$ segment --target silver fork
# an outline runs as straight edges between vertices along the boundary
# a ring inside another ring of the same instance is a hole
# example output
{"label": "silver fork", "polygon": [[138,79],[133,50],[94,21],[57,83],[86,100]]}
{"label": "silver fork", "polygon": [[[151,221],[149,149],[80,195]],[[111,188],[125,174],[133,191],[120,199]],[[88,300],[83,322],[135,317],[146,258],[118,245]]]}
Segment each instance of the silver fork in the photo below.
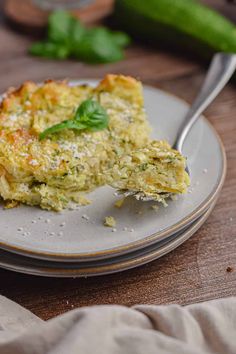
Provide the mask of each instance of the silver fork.
{"label": "silver fork", "polygon": [[[221,91],[227,83],[233,74],[236,68],[236,54],[224,53],[218,53],[214,55],[212,60],[205,79],[200,91],[186,115],[184,120],[179,129],[177,133],[177,137],[172,147],[177,150],[183,155],[183,148],[185,140],[190,131],[194,124],[204,111],[216,97]],[[153,200],[153,198],[145,195],[145,193],[139,191],[123,190],[119,192],[126,194],[124,196],[134,196],[136,199],[146,201]],[[190,174],[189,166],[186,166],[186,171]]]}

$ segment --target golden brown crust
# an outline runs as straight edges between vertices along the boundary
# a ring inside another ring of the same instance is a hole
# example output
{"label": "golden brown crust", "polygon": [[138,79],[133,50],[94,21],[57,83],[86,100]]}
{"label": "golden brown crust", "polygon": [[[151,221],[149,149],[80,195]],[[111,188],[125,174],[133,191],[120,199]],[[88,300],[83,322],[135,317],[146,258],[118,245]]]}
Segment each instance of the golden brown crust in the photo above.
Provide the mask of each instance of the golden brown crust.
{"label": "golden brown crust", "polygon": [[139,81],[132,77],[128,76],[120,75],[109,74],[105,76],[105,77],[100,83],[96,89],[98,91],[103,91],[113,92],[114,94],[129,100],[131,102],[136,103],[139,105],[143,105],[142,85]]}
{"label": "golden brown crust", "polygon": [[[128,100],[139,105],[143,105],[142,85],[141,82],[130,76],[108,74],[99,84],[95,89],[95,91],[105,91],[113,93],[118,96]],[[31,81],[25,81],[20,87],[16,88],[12,87],[7,90],[1,103],[0,107],[3,111],[8,109],[12,102],[12,101],[24,98],[25,95],[30,94],[37,90],[39,86],[35,83]],[[48,79],[43,82],[42,89],[49,95],[51,99],[55,98],[55,88],[61,87],[66,88],[68,87],[68,80],[56,80]]]}
{"label": "golden brown crust", "polygon": [[[70,86],[67,81],[60,81],[48,80],[41,84],[38,84],[28,81],[18,88],[9,90],[3,97],[3,101],[0,110],[0,194],[3,199],[16,200],[33,205],[40,205],[42,208],[60,210],[71,202],[83,203],[78,199],[80,192],[86,192],[106,183],[106,175],[102,173],[116,159],[117,155],[145,145],[149,139],[149,126],[142,106],[142,90],[141,83],[130,77],[125,77],[121,75],[109,75],[96,87],[85,85]],[[66,130],[61,132],[56,136],[40,141],[38,135],[47,128],[67,119],[71,119],[80,103],[91,97],[98,101],[109,114],[109,128],[96,132],[85,131],[79,133],[72,130]]]}

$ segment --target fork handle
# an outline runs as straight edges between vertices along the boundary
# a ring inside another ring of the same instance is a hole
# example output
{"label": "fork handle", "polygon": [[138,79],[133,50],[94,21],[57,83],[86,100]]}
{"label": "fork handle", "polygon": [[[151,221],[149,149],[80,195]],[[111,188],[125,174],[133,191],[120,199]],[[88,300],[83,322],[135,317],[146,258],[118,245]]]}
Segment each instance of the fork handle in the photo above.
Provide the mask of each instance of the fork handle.
{"label": "fork handle", "polygon": [[201,89],[199,93],[186,115],[183,123],[177,135],[177,137],[173,147],[174,148],[182,153],[184,141],[189,132],[193,125],[199,117],[203,112],[220,92],[222,90],[233,74],[236,68],[236,54],[222,53],[216,53],[213,58],[207,73],[205,80]]}

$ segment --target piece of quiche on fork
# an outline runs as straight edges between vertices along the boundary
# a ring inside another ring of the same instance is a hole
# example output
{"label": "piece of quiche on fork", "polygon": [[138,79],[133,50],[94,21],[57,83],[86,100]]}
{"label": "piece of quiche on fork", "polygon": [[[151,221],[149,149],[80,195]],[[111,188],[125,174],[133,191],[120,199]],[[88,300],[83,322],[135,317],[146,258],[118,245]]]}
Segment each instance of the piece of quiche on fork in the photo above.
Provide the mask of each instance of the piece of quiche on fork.
{"label": "piece of quiche on fork", "polygon": [[185,192],[189,182],[185,169],[185,158],[164,142],[152,142],[150,138],[150,128],[144,111],[142,89],[141,83],[133,78],[120,75],[108,75],[95,87],[84,85],[72,85],[65,81],[47,81],[42,84],[26,82],[18,90],[10,89],[3,96],[0,109],[0,195],[4,200],[24,203],[58,211],[67,207],[71,202],[83,204],[87,202],[82,196],[98,187],[108,184],[119,189],[130,189],[155,196],[155,200],[162,200],[164,195]]}
{"label": "piece of quiche on fork", "polygon": [[132,195],[141,200],[152,200],[164,203],[166,206],[166,199],[173,194],[180,194],[185,193],[190,182],[188,173],[185,171],[186,165],[186,160],[179,152],[171,148],[169,144],[165,141],[152,141],[144,147],[133,151],[129,154],[125,154],[118,160],[116,162],[108,175],[108,184],[124,193],[126,195]]}

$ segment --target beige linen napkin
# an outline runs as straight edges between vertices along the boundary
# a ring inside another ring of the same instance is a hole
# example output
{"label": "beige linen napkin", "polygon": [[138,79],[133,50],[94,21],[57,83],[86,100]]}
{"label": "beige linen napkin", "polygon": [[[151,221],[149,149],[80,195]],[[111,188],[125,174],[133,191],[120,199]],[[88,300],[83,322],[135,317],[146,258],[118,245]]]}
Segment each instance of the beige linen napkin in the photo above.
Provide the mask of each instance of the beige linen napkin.
{"label": "beige linen napkin", "polygon": [[98,306],[76,309],[54,319],[44,322],[23,308],[4,297],[0,297],[0,354],[120,354],[194,354],[211,353],[236,354],[236,298],[221,299],[183,307],[177,305],[161,306],[153,306],[141,305],[130,308],[115,305],[109,306]]}

